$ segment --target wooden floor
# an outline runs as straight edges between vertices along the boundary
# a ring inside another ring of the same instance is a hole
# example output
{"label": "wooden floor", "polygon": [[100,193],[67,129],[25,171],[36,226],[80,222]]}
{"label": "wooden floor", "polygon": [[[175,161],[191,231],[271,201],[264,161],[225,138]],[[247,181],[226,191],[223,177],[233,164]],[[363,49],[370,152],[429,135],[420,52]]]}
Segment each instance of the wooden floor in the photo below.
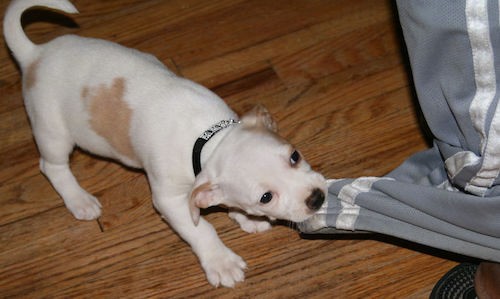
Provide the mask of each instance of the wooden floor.
{"label": "wooden floor", "polygon": [[[73,219],[61,200],[37,168],[39,158],[22,102],[20,74],[2,40],[0,61],[0,298],[77,298],[162,298],[185,297],[262,298],[426,298],[439,278],[461,259],[454,256],[414,244],[380,236],[356,236],[302,237],[294,230],[282,224],[263,234],[246,234],[220,210],[212,210],[206,217],[216,228],[224,242],[247,261],[246,281],[231,289],[210,287],[191,249],[161,220],[152,208],[150,192],[144,173],[130,170],[110,161],[100,160],[76,150],[72,158],[72,167],[82,186],[100,198],[104,208],[100,221],[84,222]],[[257,103],[265,104],[279,122],[281,133],[299,147],[314,167],[329,178],[380,176],[395,168],[410,155],[429,146],[421,128],[395,8],[391,1],[369,0],[318,1],[165,0],[73,0],[81,13],[69,19],[50,13],[32,12],[25,16],[26,29],[32,39],[40,44],[66,32],[107,39],[154,54],[179,74],[205,85],[220,95],[240,114]],[[0,0],[2,16],[9,1]]]}

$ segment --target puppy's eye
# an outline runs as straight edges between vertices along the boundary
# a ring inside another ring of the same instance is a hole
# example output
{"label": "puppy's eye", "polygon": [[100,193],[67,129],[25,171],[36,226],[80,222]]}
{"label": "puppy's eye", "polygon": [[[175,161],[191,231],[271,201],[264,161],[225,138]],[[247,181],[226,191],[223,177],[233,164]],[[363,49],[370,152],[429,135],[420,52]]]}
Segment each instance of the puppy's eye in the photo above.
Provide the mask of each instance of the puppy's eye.
{"label": "puppy's eye", "polygon": [[301,157],[299,152],[295,150],[294,150],[291,155],[290,158],[290,162],[291,166],[295,166],[296,164],[300,162]]}
{"label": "puppy's eye", "polygon": [[267,192],[263,194],[260,200],[261,203],[265,204],[269,203],[272,200],[273,196],[271,192]]}

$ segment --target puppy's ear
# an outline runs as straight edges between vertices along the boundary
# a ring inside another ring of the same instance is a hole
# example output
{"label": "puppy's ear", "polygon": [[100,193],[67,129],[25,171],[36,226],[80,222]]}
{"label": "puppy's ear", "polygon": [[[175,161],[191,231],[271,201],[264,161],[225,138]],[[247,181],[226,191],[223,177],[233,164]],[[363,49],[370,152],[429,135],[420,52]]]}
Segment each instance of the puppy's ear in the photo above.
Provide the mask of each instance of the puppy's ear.
{"label": "puppy's ear", "polygon": [[[200,208],[207,208],[211,206],[214,206],[219,204],[222,197],[222,192],[219,186],[208,181],[201,179],[197,178],[193,189],[190,196],[189,203],[190,213],[194,224],[197,226],[199,222],[200,214]],[[202,174],[198,175],[201,176]]]}
{"label": "puppy's ear", "polygon": [[257,104],[252,110],[247,113],[242,117],[241,121],[245,126],[254,127],[262,127],[274,132],[278,132],[278,127],[276,122],[271,115],[267,109],[263,105]]}

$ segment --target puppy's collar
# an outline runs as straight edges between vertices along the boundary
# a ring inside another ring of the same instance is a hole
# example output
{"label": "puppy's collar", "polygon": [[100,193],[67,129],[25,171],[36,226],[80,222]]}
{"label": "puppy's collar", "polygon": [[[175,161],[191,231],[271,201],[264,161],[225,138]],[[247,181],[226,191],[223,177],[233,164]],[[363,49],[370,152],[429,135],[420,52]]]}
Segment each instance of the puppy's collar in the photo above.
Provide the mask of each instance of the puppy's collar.
{"label": "puppy's collar", "polygon": [[239,123],[239,121],[234,119],[230,119],[228,120],[223,120],[215,124],[198,137],[193,147],[192,158],[193,169],[196,177],[201,171],[201,153],[204,146],[213,136],[222,130],[234,124]]}

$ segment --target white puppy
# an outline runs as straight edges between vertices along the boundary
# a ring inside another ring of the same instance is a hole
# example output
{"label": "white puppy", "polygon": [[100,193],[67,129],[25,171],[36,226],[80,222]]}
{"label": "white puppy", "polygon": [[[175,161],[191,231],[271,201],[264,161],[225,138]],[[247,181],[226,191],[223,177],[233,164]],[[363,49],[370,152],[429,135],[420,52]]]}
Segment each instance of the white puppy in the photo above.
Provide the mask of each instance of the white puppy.
{"label": "white puppy", "polygon": [[145,170],[151,187],[154,206],[168,222],[191,247],[198,257],[210,283],[230,287],[244,279],[245,262],[223,244],[210,224],[200,217],[199,209],[215,205],[222,205],[232,208],[230,214],[246,232],[256,232],[268,229],[270,225],[268,221],[247,217],[253,215],[297,221],[303,221],[319,209],[325,199],[326,185],[323,177],[312,170],[295,149],[276,134],[276,124],[264,108],[258,107],[238,120],[237,116],[219,97],[200,85],[175,75],[153,56],[106,41],[69,35],[60,37],[42,45],[35,45],[24,34],[20,21],[23,12],[33,6],[43,6],[71,13],[78,12],[67,0],[18,0],[12,2],[7,10],[4,21],[4,36],[23,72],[23,91],[26,108],[41,157],[40,168],[63,199],[65,204],[77,219],[92,220],[100,216],[101,206],[98,200],[80,187],[68,166],[69,156],[75,145],[95,154],[115,159],[126,165]]}

